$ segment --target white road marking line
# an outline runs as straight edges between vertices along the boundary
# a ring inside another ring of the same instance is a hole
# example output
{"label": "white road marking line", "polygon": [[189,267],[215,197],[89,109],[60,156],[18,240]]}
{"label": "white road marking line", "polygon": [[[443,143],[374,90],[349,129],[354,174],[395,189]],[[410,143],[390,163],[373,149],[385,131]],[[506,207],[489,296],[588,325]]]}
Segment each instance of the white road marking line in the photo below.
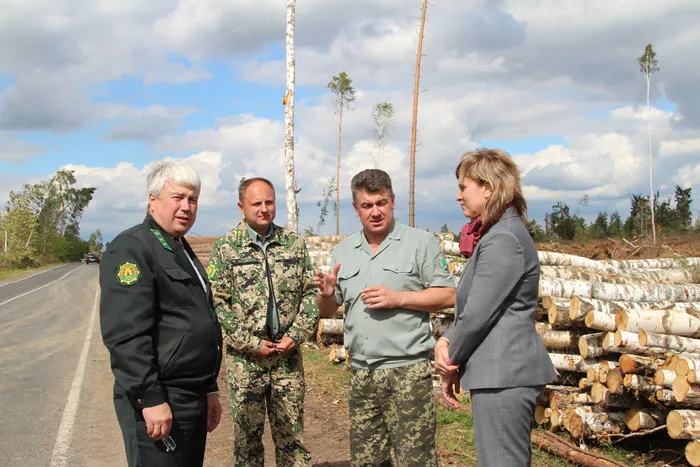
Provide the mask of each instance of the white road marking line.
{"label": "white road marking line", "polygon": [[2,283],[1,282],[0,287],[5,287],[3,286],[14,284],[31,278],[36,276],[63,266],[64,265],[60,265],[44,270],[18,280],[10,282]]}
{"label": "white road marking line", "polygon": [[85,340],[79,359],[77,367],[66,402],[56,438],[50,462],[50,467],[63,467],[67,466],[69,448],[76,417],[87,362],[87,358],[91,344],[96,315],[99,307],[100,289],[98,284]]}
{"label": "white road marking line", "polygon": [[73,269],[64,275],[57,279],[44,285],[24,293],[12,298],[0,303],[0,306],[4,305],[24,296],[28,295],[51,285],[63,279],[69,275],[82,268],[86,265],[82,265],[74,269]]}

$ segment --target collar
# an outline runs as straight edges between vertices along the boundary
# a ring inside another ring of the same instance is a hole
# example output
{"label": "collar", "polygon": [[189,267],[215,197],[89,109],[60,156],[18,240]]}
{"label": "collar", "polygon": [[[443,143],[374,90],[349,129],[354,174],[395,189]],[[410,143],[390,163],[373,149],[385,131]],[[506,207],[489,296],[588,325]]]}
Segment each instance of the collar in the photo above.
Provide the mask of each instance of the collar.
{"label": "collar", "polygon": [[[394,222],[390,230],[384,239],[380,243],[384,243],[387,239],[394,240],[400,240],[404,231],[406,230],[406,227],[400,224],[398,221],[394,220]],[[355,248],[359,248],[364,243],[368,243],[365,235],[363,230],[357,234],[353,245]]]}
{"label": "collar", "polygon": [[167,250],[172,252],[175,244],[176,239],[160,227],[155,220],[150,214],[147,214],[145,218],[143,223],[151,232],[163,247]]}
{"label": "collar", "polygon": [[264,237],[262,237],[245,222],[248,235],[251,240],[263,243],[270,241],[275,233],[275,225],[271,224],[268,231]]}

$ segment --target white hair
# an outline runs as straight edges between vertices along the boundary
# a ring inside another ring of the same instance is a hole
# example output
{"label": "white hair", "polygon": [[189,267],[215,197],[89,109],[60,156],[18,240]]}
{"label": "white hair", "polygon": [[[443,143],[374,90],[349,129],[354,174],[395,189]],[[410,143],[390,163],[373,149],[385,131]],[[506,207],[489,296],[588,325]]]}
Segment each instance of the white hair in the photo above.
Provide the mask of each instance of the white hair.
{"label": "white hair", "polygon": [[177,160],[167,160],[154,163],[147,177],[147,184],[148,194],[152,194],[155,198],[159,195],[167,181],[193,189],[199,194],[201,187],[201,181],[199,176],[195,169],[181,161]]}

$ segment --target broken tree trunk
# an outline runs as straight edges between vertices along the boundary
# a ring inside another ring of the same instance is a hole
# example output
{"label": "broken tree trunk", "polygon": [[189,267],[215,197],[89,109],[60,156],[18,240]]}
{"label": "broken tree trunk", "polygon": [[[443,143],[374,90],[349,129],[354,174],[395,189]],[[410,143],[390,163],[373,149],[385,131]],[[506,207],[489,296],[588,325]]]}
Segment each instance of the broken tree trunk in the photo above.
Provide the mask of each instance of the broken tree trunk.
{"label": "broken tree trunk", "polygon": [[619,365],[622,372],[626,374],[634,374],[653,375],[659,368],[663,364],[663,360],[653,357],[647,357],[630,354],[624,354],[620,356]]}
{"label": "broken tree trunk", "polygon": [[541,432],[536,430],[532,432],[532,441],[540,450],[544,450],[557,456],[571,461],[579,465],[587,467],[627,467],[627,465],[616,461],[603,455],[582,449],[552,433],[546,432]]}
{"label": "broken tree trunk", "polygon": [[666,425],[669,436],[673,439],[680,439],[695,440],[700,439],[700,411],[694,410],[683,409],[679,410],[674,410],[670,411],[666,419]]}
{"label": "broken tree trunk", "polygon": [[650,332],[641,329],[639,332],[639,341],[641,345],[664,348],[669,351],[700,354],[700,339],[696,339],[674,335],[662,334]]}
{"label": "broken tree trunk", "polygon": [[588,334],[580,336],[578,340],[578,344],[579,354],[585,359],[597,357],[608,352],[603,348],[602,343],[605,333],[601,332],[601,333]]}
{"label": "broken tree trunk", "polygon": [[700,319],[682,310],[651,310],[634,310],[622,311],[616,314],[616,323],[619,330],[631,332],[637,332],[643,330],[650,332],[690,337],[700,337]]}
{"label": "broken tree trunk", "polygon": [[629,430],[633,432],[652,429],[665,424],[666,418],[666,411],[658,408],[632,408],[626,412],[626,424]]}

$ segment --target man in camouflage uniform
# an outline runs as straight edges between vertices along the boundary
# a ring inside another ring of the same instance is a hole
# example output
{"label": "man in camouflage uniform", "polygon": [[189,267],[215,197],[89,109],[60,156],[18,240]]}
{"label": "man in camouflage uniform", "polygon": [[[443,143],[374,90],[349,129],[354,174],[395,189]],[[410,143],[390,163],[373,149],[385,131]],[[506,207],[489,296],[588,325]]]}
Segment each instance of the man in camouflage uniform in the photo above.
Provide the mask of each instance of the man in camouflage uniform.
{"label": "man in camouflage uniform", "polygon": [[266,179],[255,178],[242,181],[239,187],[239,207],[244,217],[237,227],[215,242],[212,250],[208,272],[211,278],[216,310],[223,329],[232,405],[235,467],[263,467],[264,459],[262,437],[264,428],[266,405],[274,442],[277,465],[283,467],[311,467],[311,456],[303,444],[303,409],[305,388],[302,359],[299,345],[310,336],[318,316],[316,303],[314,274],[304,241],[300,237],[272,223],[275,217],[275,195],[273,185]]}
{"label": "man in camouflage uniform", "polygon": [[330,274],[318,272],[317,279],[320,290],[318,300],[321,316],[332,317],[340,304],[345,304],[344,341],[351,357],[350,384],[350,441],[352,467],[392,466],[391,452],[393,448],[399,467],[437,467],[436,444],[436,413],[431,380],[432,368],[428,359],[435,343],[429,325],[429,312],[453,306],[455,294],[455,283],[439,245],[432,234],[400,224],[394,220],[395,199],[390,178],[383,170],[369,169],[354,175],[351,184],[354,208],[362,224],[362,231],[343,240],[333,251]]}

